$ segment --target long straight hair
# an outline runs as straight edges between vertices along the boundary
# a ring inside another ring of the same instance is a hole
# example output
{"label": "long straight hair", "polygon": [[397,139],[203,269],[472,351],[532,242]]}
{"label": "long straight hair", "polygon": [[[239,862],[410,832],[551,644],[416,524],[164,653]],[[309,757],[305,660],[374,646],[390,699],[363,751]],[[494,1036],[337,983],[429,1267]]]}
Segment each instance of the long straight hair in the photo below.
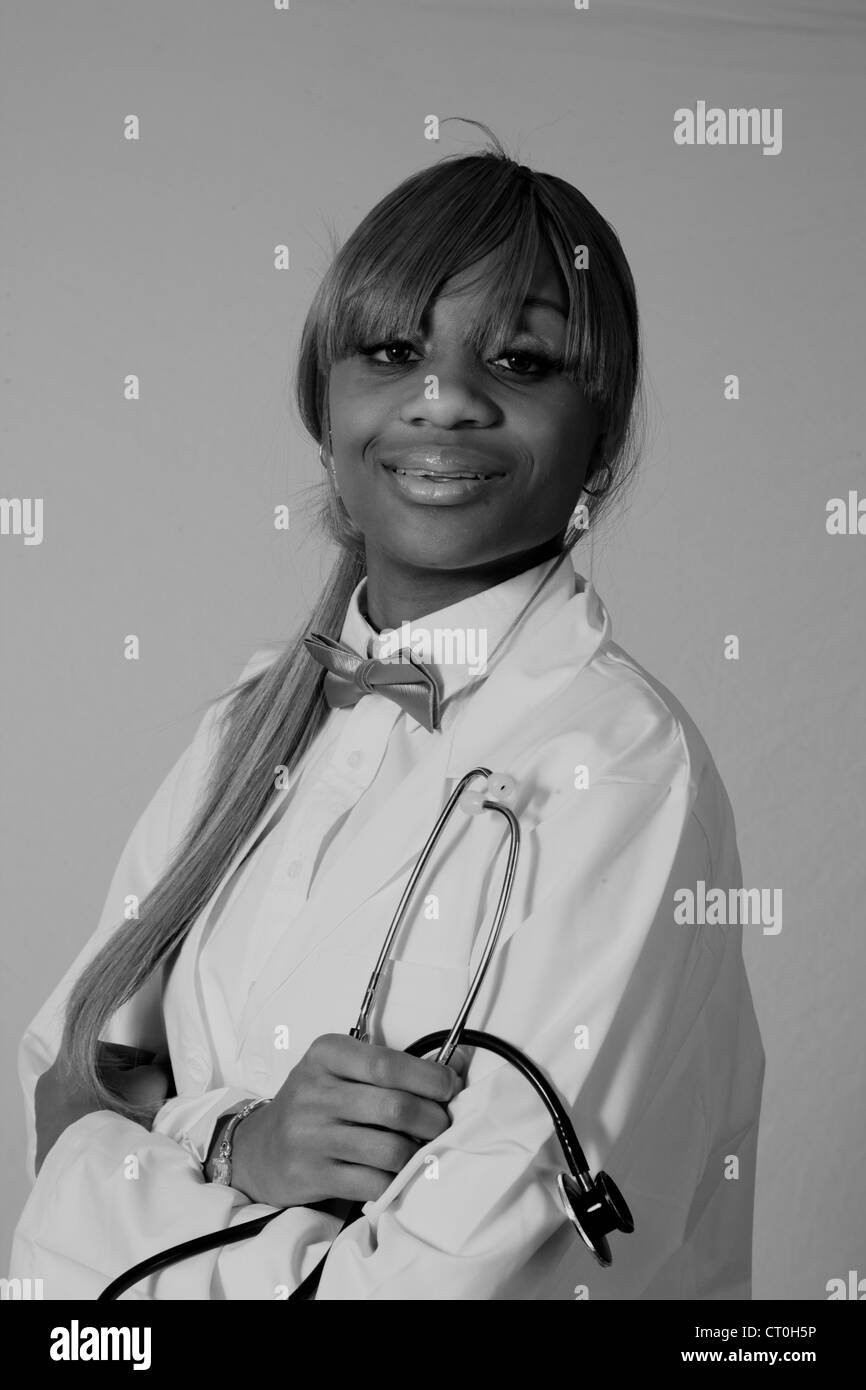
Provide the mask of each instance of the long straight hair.
{"label": "long straight hair", "polygon": [[[640,335],[634,281],[615,230],[574,186],[555,176],[530,170],[512,158],[485,126],[492,148],[466,156],[449,156],[406,179],[373,208],[335,256],[313,300],[302,334],[295,380],[295,399],[305,428],[319,445],[328,441],[327,392],[331,365],[369,342],[409,336],[447,280],[493,252],[482,312],[466,331],[479,351],[499,351],[527,294],[541,247],[551,250],[569,291],[563,374],[579,384],[600,412],[606,485],[585,503],[592,523],[607,508],[637,464],[643,413]],[[217,719],[218,743],[195,813],[164,872],[140,904],[138,919],[122,922],[74,983],[67,1005],[61,1051],[75,1079],[90,1088],[98,1104],[149,1124],[154,1110],[129,1104],[109,1088],[99,1069],[99,1035],[112,1016],[171,957],[216,891],[232,859],[273,801],[277,768],[293,770],[313,740],[327,712],[323,691],[324,671],[304,648],[302,637],[313,630],[338,638],[352,592],[366,572],[364,540],[335,493],[327,469],[318,520],[339,550],[336,561],[308,621],[269,666],[214,697],[209,703],[226,702]],[[577,247],[587,247],[588,269],[575,270]],[[570,549],[580,537],[567,535],[562,549]]]}

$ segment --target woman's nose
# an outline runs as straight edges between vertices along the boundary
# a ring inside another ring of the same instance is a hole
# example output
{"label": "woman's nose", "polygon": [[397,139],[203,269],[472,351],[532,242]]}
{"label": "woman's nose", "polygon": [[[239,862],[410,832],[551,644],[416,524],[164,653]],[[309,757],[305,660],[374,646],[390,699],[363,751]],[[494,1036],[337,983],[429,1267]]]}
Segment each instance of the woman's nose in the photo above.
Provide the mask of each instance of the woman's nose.
{"label": "woman's nose", "polygon": [[453,428],[466,424],[484,426],[496,423],[498,410],[474,372],[458,368],[441,368],[426,373],[413,384],[411,392],[401,405],[400,418],[406,424],[428,423],[441,428]]}

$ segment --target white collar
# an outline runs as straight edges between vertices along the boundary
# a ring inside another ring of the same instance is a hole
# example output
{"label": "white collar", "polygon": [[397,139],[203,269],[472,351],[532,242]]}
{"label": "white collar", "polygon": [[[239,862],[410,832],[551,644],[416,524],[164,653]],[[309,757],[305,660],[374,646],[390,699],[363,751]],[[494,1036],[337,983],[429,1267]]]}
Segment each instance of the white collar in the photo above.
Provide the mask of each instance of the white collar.
{"label": "white collar", "polygon": [[493,667],[511,645],[511,640],[531,617],[534,625],[545,621],[575,594],[575,571],[568,557],[557,566],[558,557],[548,560],[468,598],[412,620],[391,631],[377,632],[366,617],[366,577],[361,580],[351,595],[339,639],[362,657],[394,656],[399,648],[411,645],[414,654],[435,673],[443,702]]}

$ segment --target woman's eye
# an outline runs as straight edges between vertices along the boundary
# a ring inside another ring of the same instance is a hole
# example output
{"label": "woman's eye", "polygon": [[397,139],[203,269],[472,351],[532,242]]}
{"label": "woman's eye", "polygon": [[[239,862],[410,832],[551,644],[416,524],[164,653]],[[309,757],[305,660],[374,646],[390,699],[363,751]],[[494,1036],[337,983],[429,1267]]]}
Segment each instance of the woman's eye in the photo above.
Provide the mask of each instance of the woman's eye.
{"label": "woman's eye", "polygon": [[367,348],[361,349],[362,354],[371,360],[386,365],[408,365],[410,359],[404,355],[415,351],[408,342],[398,340],[390,343],[377,345]]}
{"label": "woman's eye", "polygon": [[551,358],[543,354],[526,350],[517,350],[504,353],[500,357],[494,360],[494,365],[505,363],[509,364],[506,369],[510,374],[521,375],[539,376],[558,369],[559,365]]}
{"label": "woman's eye", "polygon": [[[510,375],[525,377],[541,377],[561,369],[563,364],[545,353],[527,349],[504,352],[491,365],[504,364],[505,371]],[[420,355],[410,342],[403,340],[395,340],[390,342],[377,344],[358,348],[359,353],[370,361],[382,366],[408,366],[419,360]]]}

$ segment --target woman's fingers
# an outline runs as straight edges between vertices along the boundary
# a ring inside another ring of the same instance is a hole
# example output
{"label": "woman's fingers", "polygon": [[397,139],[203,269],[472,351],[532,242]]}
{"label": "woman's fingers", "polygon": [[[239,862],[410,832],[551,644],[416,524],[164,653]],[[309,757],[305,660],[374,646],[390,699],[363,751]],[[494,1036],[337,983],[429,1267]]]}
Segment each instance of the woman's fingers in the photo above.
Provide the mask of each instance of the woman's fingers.
{"label": "woman's fingers", "polygon": [[361,1165],[394,1175],[402,1169],[414,1155],[420,1146],[418,1142],[400,1133],[341,1122],[329,1127],[326,1138],[327,1156],[332,1159]]}
{"label": "woman's fingers", "polygon": [[106,1070],[121,1069],[129,1069],[135,1066],[151,1064],[162,1060],[154,1052],[128,1045],[111,1043],[99,1041],[97,1045],[99,1067]]}
{"label": "woman's fingers", "polygon": [[339,1118],[353,1124],[373,1126],[402,1133],[423,1142],[428,1142],[444,1132],[451,1122],[446,1109],[439,1103],[418,1097],[409,1092],[383,1088],[360,1083],[342,1083],[333,1098],[333,1111]]}
{"label": "woman's fingers", "polygon": [[144,1065],[114,1072],[106,1080],[111,1090],[123,1098],[127,1103],[150,1107],[161,1106],[168,1095],[172,1080],[170,1071],[159,1065]]}
{"label": "woman's fingers", "polygon": [[384,1088],[411,1092],[421,1097],[447,1104],[462,1086],[461,1078],[456,1070],[429,1060],[415,1058],[402,1051],[375,1044],[366,1043],[346,1035],[328,1034],[316,1039],[307,1053],[310,1062],[324,1071],[349,1081],[361,1082]]}
{"label": "woman's fingers", "polygon": [[389,1047],[369,1044],[344,1034],[324,1034],[314,1040],[269,1105],[253,1112],[235,1134],[233,1182],[253,1201],[286,1206],[342,1199],[353,1201],[376,1199],[420,1148],[446,1131],[452,1122],[446,1107],[463,1088],[467,1057],[458,1049],[448,1067]]}

